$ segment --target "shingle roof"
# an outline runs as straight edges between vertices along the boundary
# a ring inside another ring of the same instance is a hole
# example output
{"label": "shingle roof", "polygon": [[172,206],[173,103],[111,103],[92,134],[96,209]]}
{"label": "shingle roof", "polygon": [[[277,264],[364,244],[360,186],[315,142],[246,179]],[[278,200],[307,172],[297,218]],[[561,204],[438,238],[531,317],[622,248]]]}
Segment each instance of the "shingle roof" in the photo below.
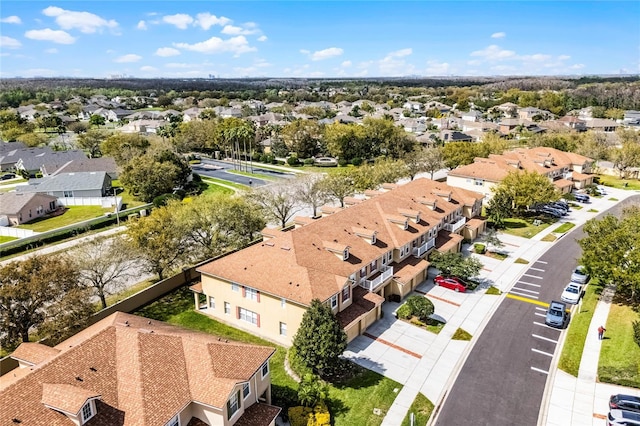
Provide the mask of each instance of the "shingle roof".
{"label": "shingle roof", "polygon": [[46,361],[33,367],[28,374],[5,384],[0,393],[0,425],[11,424],[14,418],[27,425],[46,426],[73,425],[68,418],[42,405],[44,384],[73,386],[88,393],[82,395],[101,395],[97,408],[97,415],[87,424],[100,425],[163,425],[190,402],[195,401],[215,407],[223,408],[235,385],[249,380],[274,352],[272,348],[233,342],[200,332],[183,329],[162,322],[152,321],[142,317],[117,312],[54,347],[61,352]]}
{"label": "shingle roof", "polygon": [[50,359],[59,353],[60,350],[38,343],[32,342],[23,342],[11,355],[14,359],[35,365]]}
{"label": "shingle roof", "polygon": [[42,403],[47,406],[71,414],[77,414],[88,399],[101,397],[98,393],[77,386],[66,384],[58,384],[44,383],[42,391]]}
{"label": "shingle roof", "polygon": [[103,171],[109,173],[114,173],[117,171],[117,167],[114,157],[101,157],[99,158],[83,159],[73,160],[65,164],[59,169],[55,171],[55,174],[66,173],[95,172],[99,172]]}
{"label": "shingle roof", "polygon": [[2,193],[0,191],[0,214],[9,215],[14,215],[19,213],[29,202],[35,198],[39,198],[42,199],[43,206],[48,206],[49,202],[54,201],[58,201],[56,197],[45,194],[31,193],[10,192]]}
{"label": "shingle roof", "polygon": [[22,164],[25,170],[36,170],[44,167],[49,172],[53,172],[71,160],[81,159],[85,159],[87,158],[83,151],[77,150],[72,150],[68,151],[41,152],[35,155],[28,155],[24,152],[21,156]]}
{"label": "shingle roof", "polygon": [[16,187],[16,191],[25,192],[45,192],[68,191],[94,190],[103,188],[104,182],[106,178],[106,172],[101,171],[97,172],[62,173],[38,179],[31,179],[28,185],[23,185]]}
{"label": "shingle roof", "polygon": [[[417,179],[388,192],[382,192],[372,198],[287,232],[277,232],[273,238],[210,262],[197,269],[204,274],[243,284],[267,293],[308,306],[312,299],[326,300],[342,288],[348,277],[392,249],[401,247],[438,225],[443,217],[465,205],[469,206],[482,199],[483,195],[427,179]],[[343,260],[325,248],[328,242],[341,247],[349,246],[349,258]],[[433,210],[422,202],[422,198],[434,197],[434,193],[451,193],[451,202],[437,196],[437,209]],[[376,244],[371,244],[353,228],[376,231]],[[399,209],[420,212],[420,221],[416,223],[399,213]],[[387,219],[395,216],[409,224],[406,230]]]}

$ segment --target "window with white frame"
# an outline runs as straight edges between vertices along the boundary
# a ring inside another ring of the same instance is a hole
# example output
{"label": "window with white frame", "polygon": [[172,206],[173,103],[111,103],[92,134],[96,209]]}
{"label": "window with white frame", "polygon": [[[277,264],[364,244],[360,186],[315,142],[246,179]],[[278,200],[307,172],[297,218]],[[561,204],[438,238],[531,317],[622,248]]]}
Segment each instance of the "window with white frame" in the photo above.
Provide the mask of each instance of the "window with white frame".
{"label": "window with white frame", "polygon": [[209,308],[214,309],[215,309],[215,298],[211,296],[209,296]]}
{"label": "window with white frame", "polygon": [[246,287],[245,290],[245,298],[255,301],[259,300],[258,299],[258,292],[257,290],[252,288]]}
{"label": "window with white frame", "polygon": [[338,295],[336,294],[331,297],[330,302],[331,309],[335,309],[338,305]]}
{"label": "window with white frame", "polygon": [[268,361],[264,363],[261,368],[262,375],[262,379],[263,378],[269,374],[269,365]]}
{"label": "window with white frame", "polygon": [[374,234],[376,233],[372,234],[371,243],[372,245],[376,244],[377,239],[376,238],[376,234]]}
{"label": "window with white frame", "polygon": [[236,391],[227,402],[227,415],[228,419],[230,419],[239,411],[240,407],[240,391]]}
{"label": "window with white frame", "polygon": [[352,284],[352,285],[356,285],[356,273],[352,274],[351,274],[349,278]]}
{"label": "window with white frame", "polygon": [[284,308],[286,307],[286,300],[285,298],[281,298],[281,307]]}
{"label": "window with white frame", "polygon": [[170,421],[166,423],[166,426],[180,426],[179,415],[175,415]]}
{"label": "window with white frame", "polygon": [[281,336],[286,336],[287,334],[287,324],[282,322],[280,322],[279,325],[279,331]]}
{"label": "window with white frame", "polygon": [[350,299],[350,290],[349,286],[345,286],[342,290],[342,301],[344,302]]}
{"label": "window with white frame", "polygon": [[239,291],[240,287],[238,283],[233,282],[232,281],[231,286],[232,291],[237,292]]}
{"label": "window with white frame", "polygon": [[93,417],[95,414],[95,412],[92,404],[90,400],[82,406],[81,411],[81,416],[82,424],[83,424]]}
{"label": "window with white frame", "polygon": [[367,270],[366,266],[364,267],[360,270],[360,277],[362,278],[366,276],[367,274]]}
{"label": "window with white frame", "polygon": [[474,179],[474,185],[477,186],[483,186],[483,180],[478,179]]}
{"label": "window with white frame", "polygon": [[63,191],[63,197],[68,198],[73,198],[73,192],[71,191]]}
{"label": "window with white frame", "polygon": [[242,391],[243,399],[246,399],[250,394],[250,384],[247,382],[248,383],[244,383],[243,386]]}
{"label": "window with white frame", "polygon": [[224,302],[224,310],[225,314],[231,314],[231,306],[229,302]]}
{"label": "window with white frame", "polygon": [[372,261],[370,265],[370,270],[373,272],[377,270],[377,259],[373,261]]}
{"label": "window with white frame", "polygon": [[256,313],[243,308],[239,308],[239,315],[240,319],[251,324],[256,325],[258,324],[258,314]]}

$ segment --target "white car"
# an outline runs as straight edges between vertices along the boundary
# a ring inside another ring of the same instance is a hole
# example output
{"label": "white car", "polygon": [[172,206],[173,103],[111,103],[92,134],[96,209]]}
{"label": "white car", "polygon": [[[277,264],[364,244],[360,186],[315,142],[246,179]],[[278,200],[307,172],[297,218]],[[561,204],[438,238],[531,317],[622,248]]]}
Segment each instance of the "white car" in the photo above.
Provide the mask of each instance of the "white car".
{"label": "white car", "polygon": [[561,301],[571,304],[577,304],[581,296],[582,292],[582,285],[575,283],[569,283],[565,288],[561,296]]}
{"label": "white car", "polygon": [[589,279],[589,274],[588,274],[583,266],[577,266],[575,270],[573,272],[571,276],[571,281],[577,283],[581,284],[585,284]]}

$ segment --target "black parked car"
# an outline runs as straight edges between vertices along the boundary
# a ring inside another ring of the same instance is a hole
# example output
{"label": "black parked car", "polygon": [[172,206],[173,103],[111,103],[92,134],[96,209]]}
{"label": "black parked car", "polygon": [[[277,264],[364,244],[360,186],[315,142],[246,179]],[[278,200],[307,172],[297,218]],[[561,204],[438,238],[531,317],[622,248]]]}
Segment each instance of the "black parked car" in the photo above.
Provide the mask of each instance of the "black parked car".
{"label": "black parked car", "polygon": [[640,413],[640,397],[629,395],[621,394],[617,394],[610,397],[609,405],[610,409],[618,409],[637,412]]}

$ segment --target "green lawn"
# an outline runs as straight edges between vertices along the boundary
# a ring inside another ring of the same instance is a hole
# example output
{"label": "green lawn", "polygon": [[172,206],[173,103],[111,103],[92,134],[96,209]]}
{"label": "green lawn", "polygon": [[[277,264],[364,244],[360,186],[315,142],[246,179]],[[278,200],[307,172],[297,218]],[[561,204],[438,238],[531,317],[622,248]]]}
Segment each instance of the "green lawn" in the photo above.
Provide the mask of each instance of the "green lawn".
{"label": "green lawn", "polygon": [[601,290],[601,289],[593,280],[590,284],[586,286],[580,312],[576,309],[569,326],[558,365],[560,369],[572,375],[577,377],[585,342],[586,337]]}
{"label": "green lawn", "polygon": [[632,387],[640,388],[640,348],[633,339],[633,331],[632,322],[640,320],[640,316],[630,306],[614,302],[611,306],[610,312],[605,326],[606,330],[600,354],[598,373],[599,381]]}
{"label": "green lawn", "polygon": [[557,227],[553,232],[556,233],[564,233],[575,227],[575,224],[570,222],[567,222]]}
{"label": "green lawn", "polygon": [[540,241],[548,242],[552,242],[556,240],[557,240],[557,238],[556,236],[552,234],[549,234],[540,239],[542,240]]}
{"label": "green lawn", "polygon": [[[271,379],[274,391],[281,389],[297,392],[297,383],[284,371],[284,359],[287,349],[245,332],[220,323],[193,310],[194,301],[193,294],[187,288],[181,288],[140,310],[136,314],[188,328],[210,333],[221,337],[244,342],[275,347],[277,351],[271,359]],[[379,425],[396,397],[395,389],[401,390],[401,385],[372,371],[361,369],[361,374],[345,383],[329,385],[329,396],[327,404],[331,412],[334,426],[369,425]],[[374,408],[380,408],[383,414],[379,416],[372,413]]]}
{"label": "green lawn", "polygon": [[555,223],[555,220],[547,218],[538,218],[542,222],[537,226],[533,225],[533,221],[537,218],[528,218],[524,219],[518,218],[508,218],[510,219],[505,219],[504,224],[505,227],[504,232],[519,237],[530,238],[545,229],[553,223]]}
{"label": "green lawn", "polygon": [[418,393],[408,412],[401,425],[402,426],[411,426],[410,417],[410,413],[414,413],[414,424],[419,426],[426,425],[432,413],[434,408],[434,404],[427,398],[421,393]]}
{"label": "green lawn", "polygon": [[588,212],[593,213],[598,213],[598,210],[594,209],[589,209]]}
{"label": "green lawn", "polygon": [[0,244],[11,241],[18,239],[16,237],[6,236],[0,236]]}
{"label": "green lawn", "polygon": [[621,189],[636,190],[640,190],[640,181],[631,179],[621,179],[617,177],[606,175],[598,175],[599,181],[601,185],[613,187]]}
{"label": "green lawn", "polygon": [[235,193],[235,190],[225,187],[220,185],[215,182],[208,182],[204,181],[202,182],[205,186],[206,184],[206,189],[203,190],[202,194],[218,193],[227,194],[231,194]]}
{"label": "green lawn", "polygon": [[128,208],[136,207],[145,204],[144,202],[137,199],[127,190],[126,191],[120,183],[118,179],[112,181],[112,188],[119,188],[117,194],[117,195],[122,198],[122,204],[126,204],[127,209]]}
{"label": "green lawn", "polygon": [[519,258],[515,260],[514,263],[519,264],[527,264],[530,262],[528,261],[527,260],[522,258]]}
{"label": "green lawn", "polygon": [[[108,296],[106,298],[108,307],[133,295],[146,288],[154,284],[156,280],[151,279],[149,280],[142,281],[134,285],[129,287],[122,291]],[[98,304],[98,309],[101,309],[99,303]]]}
{"label": "green lawn", "polygon": [[452,337],[452,340],[456,340],[469,341],[472,339],[472,335],[463,329],[462,328],[458,328]]}
{"label": "green lawn", "polygon": [[112,212],[112,209],[105,209],[100,206],[71,206],[62,214],[58,216],[47,218],[37,219],[32,222],[18,226],[19,228],[28,229],[38,232],[42,232],[62,227],[90,219],[100,217],[105,215],[105,213]]}
{"label": "green lawn", "polygon": [[490,295],[498,295],[502,294],[501,290],[494,286],[490,286],[485,293],[485,294]]}
{"label": "green lawn", "polygon": [[273,181],[277,179],[272,176],[259,173],[254,173],[236,170],[226,170],[227,173],[235,174],[249,177],[254,178],[261,179],[267,181]]}
{"label": "green lawn", "polygon": [[209,177],[203,177],[201,176],[203,182],[210,184],[211,183],[217,183],[226,185],[234,188],[238,190],[247,190],[249,187],[245,185],[221,179]]}

